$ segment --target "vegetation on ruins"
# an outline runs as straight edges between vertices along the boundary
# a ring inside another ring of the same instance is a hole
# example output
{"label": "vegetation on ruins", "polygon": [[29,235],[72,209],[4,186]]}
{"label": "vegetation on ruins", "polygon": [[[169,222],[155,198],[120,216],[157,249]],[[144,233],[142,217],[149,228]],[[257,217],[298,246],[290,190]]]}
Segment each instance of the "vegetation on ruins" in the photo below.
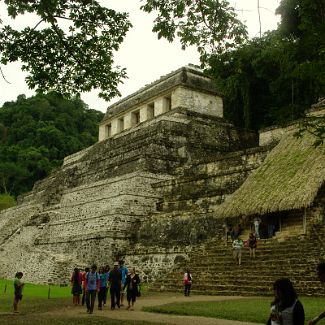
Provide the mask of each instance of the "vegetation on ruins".
{"label": "vegetation on ruins", "polygon": [[293,210],[311,206],[324,182],[324,174],[325,166],[324,151],[325,145],[313,146],[314,137],[308,134],[300,138],[294,136],[293,131],[282,137],[280,142],[267,156],[263,164],[256,172],[249,175],[243,185],[232,195],[231,199],[225,201],[218,209],[218,216],[227,217],[237,215],[253,215],[257,214],[262,215],[269,213],[274,213]]}
{"label": "vegetation on ruins", "polygon": [[98,122],[103,118],[103,113],[95,110],[89,109],[85,103],[78,97],[69,100],[56,93],[52,92],[46,95],[39,94],[30,98],[20,95],[15,102],[6,102],[0,109],[0,193],[9,194],[16,196],[31,189],[36,181],[46,176],[55,168],[61,165],[64,157],[89,146],[96,142],[98,137]]}

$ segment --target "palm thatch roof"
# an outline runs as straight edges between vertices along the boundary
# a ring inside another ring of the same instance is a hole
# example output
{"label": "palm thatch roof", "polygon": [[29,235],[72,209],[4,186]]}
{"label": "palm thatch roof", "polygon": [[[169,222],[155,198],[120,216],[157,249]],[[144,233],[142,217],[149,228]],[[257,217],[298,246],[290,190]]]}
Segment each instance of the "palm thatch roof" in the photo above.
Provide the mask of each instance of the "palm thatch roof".
{"label": "palm thatch roof", "polygon": [[305,133],[302,138],[298,138],[293,135],[294,131],[284,135],[279,143],[269,154],[259,168],[249,175],[243,185],[221,204],[215,211],[217,217],[231,217],[243,215],[264,214],[268,213],[302,208],[310,206],[313,202],[319,190],[325,183],[325,144],[321,145],[315,148],[313,145],[315,139],[312,135]]}

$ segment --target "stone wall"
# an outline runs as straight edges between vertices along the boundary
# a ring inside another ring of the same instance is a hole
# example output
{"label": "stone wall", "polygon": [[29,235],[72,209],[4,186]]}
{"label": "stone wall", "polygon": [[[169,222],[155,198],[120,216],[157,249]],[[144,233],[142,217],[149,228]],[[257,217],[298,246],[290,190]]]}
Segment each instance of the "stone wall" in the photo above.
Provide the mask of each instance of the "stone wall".
{"label": "stone wall", "polygon": [[[219,117],[204,114],[179,107],[139,126],[124,131],[108,140],[102,141],[80,152],[66,158],[63,166],[45,179],[36,183],[32,191],[20,197],[18,206],[0,213],[0,259],[6,261],[1,275],[10,278],[15,271],[22,270],[25,274],[26,281],[39,282],[67,282],[72,269],[76,266],[83,267],[96,261],[99,265],[110,264],[118,257],[124,257],[126,264],[136,266],[149,282],[176,262],[185,259],[192,246],[198,244],[219,233],[221,223],[210,213],[205,213],[215,204],[219,204],[225,190],[229,195],[258,164],[264,154],[250,149],[257,144],[256,134],[239,130]],[[228,163],[224,162],[222,157],[228,157]],[[192,185],[198,190],[194,193],[191,189]],[[179,190],[175,200],[175,189]],[[231,160],[234,168],[229,168]],[[160,211],[161,201],[164,209]]]}

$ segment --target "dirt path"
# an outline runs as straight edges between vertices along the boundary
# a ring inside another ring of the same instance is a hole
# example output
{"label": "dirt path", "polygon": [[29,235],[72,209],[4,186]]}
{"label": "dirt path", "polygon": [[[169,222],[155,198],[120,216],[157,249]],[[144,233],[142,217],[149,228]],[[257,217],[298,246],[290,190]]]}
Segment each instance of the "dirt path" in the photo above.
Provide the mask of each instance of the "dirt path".
{"label": "dirt path", "polygon": [[[149,306],[156,306],[175,302],[194,301],[217,301],[235,299],[245,299],[244,297],[214,296],[192,296],[189,298],[174,294],[166,295],[159,294],[157,295],[146,297],[142,297],[138,299],[135,305],[134,311],[128,311],[125,306],[113,311],[107,306],[101,311],[95,309],[93,315],[98,316],[107,317],[113,319],[121,320],[146,321],[155,323],[159,323],[181,325],[189,325],[193,324],[206,325],[262,325],[248,322],[233,321],[221,319],[217,319],[204,317],[186,316],[168,315],[166,314],[152,313],[141,311],[142,307]],[[77,306],[78,307],[71,306],[57,313],[63,314],[68,317],[92,317],[92,315],[87,314],[85,307]],[[48,316],[55,316],[55,312],[48,312]]]}

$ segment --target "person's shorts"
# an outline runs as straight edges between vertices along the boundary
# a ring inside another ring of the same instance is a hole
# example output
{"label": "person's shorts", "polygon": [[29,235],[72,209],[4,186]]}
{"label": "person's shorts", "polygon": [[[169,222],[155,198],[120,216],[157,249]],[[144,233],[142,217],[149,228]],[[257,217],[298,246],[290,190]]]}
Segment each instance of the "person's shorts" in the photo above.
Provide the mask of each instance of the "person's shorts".
{"label": "person's shorts", "polygon": [[21,294],[15,294],[14,297],[15,301],[21,301],[23,297]]}

